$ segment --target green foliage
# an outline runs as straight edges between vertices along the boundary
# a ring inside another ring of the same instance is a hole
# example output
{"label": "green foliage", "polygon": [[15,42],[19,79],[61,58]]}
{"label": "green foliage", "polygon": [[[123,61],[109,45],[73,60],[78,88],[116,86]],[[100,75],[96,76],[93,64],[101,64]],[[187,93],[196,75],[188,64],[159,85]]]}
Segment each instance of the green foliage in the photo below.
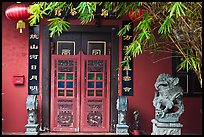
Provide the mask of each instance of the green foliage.
{"label": "green foliage", "polygon": [[151,29],[150,25],[153,19],[152,20],[152,16],[151,18],[148,13],[146,13],[142,16],[144,16],[144,19],[141,21],[139,23],[135,28],[134,31],[142,30],[143,31],[151,31]]}
{"label": "green foliage", "polygon": [[[31,15],[29,19],[29,22],[31,26],[39,22],[44,16],[51,17],[48,21],[50,22],[49,27],[50,33],[50,37],[53,37],[57,34],[59,37],[63,30],[68,30],[70,26],[69,22],[64,20],[65,16],[71,12],[71,10],[75,8],[78,15],[77,17],[81,20],[81,24],[89,23],[95,18],[96,12],[98,7],[103,8],[103,10],[108,11],[108,14],[117,14],[117,18],[128,15],[131,10],[137,13],[139,9],[145,10],[145,14],[142,15],[142,19],[133,29],[135,35],[125,54],[135,57],[140,54],[141,54],[144,49],[150,50],[152,52],[165,51],[165,48],[173,48],[166,46],[161,46],[160,42],[163,42],[156,38],[156,30],[160,38],[166,42],[171,41],[174,48],[185,58],[179,66],[178,65],[179,69],[186,69],[187,71],[190,69],[194,70],[198,76],[199,80],[202,81],[202,76],[201,78],[202,70],[201,72],[202,64],[202,2],[82,2],[73,4],[73,2],[36,2],[29,6]],[[129,31],[132,26],[129,23],[119,30],[118,35],[123,36]],[[58,9],[64,13],[63,16],[53,17],[53,13]],[[183,31],[179,32],[182,37],[180,41],[178,38],[178,33],[176,34],[174,30],[178,30],[182,27]],[[124,64],[128,65],[128,61],[123,61],[121,65]]]}
{"label": "green foliage", "polygon": [[170,14],[169,18],[170,17],[171,18],[174,14],[175,10],[176,12],[176,18],[178,18],[181,14],[181,12],[184,16],[185,14],[185,13],[183,9],[183,8],[186,9],[188,8],[181,2],[176,2],[174,3],[173,4],[170,8],[169,10]]}
{"label": "green foliage", "polygon": [[62,19],[58,17],[54,18],[52,18],[48,20],[50,22],[49,27],[50,32],[51,30],[50,37],[54,37],[56,32],[57,33],[59,37],[60,35],[61,34],[63,30],[69,30],[67,29],[71,26],[69,25],[70,23],[66,21],[65,21]]}
{"label": "green foliage", "polygon": [[143,40],[149,40],[151,35],[149,31],[144,30],[142,31],[141,32],[138,36],[137,38],[141,44]]}
{"label": "green foliage", "polygon": [[120,36],[122,35],[123,37],[125,35],[127,31],[129,31],[131,27],[130,23],[126,25],[118,32],[119,37]]}
{"label": "green foliage", "polygon": [[200,66],[199,61],[192,53],[191,55],[191,50],[192,50],[189,46],[185,45],[182,50],[186,53],[186,58],[184,58],[184,60],[178,65],[180,66],[177,66],[178,71],[182,69],[187,71],[187,73],[190,69],[193,70],[199,71],[197,70]]}
{"label": "green foliage", "polygon": [[177,71],[181,70],[179,69],[183,69],[187,70],[188,73],[189,70],[189,58],[185,58],[179,65],[177,68],[179,68]]}
{"label": "green foliage", "polygon": [[118,4],[114,7],[112,11],[113,11],[113,13],[117,12],[121,9],[123,9],[120,7],[123,7],[123,2],[118,2],[120,3],[116,3]]}
{"label": "green foliage", "polygon": [[29,22],[31,26],[32,26],[39,22],[41,17],[42,19],[44,15],[47,15],[47,13],[41,9],[42,6],[46,6],[43,4],[32,4],[34,5],[30,5],[29,8],[29,13],[31,13],[32,14],[29,19],[30,21]]}
{"label": "green foliage", "polygon": [[39,3],[34,3],[34,4],[29,6],[29,12],[32,14],[29,19],[30,20],[29,22],[31,26],[32,26],[40,21],[41,18],[43,18],[43,16],[47,15],[51,16],[51,15],[56,8],[64,10],[66,10],[68,5],[67,6],[66,2],[49,2],[51,3],[43,2],[37,2]]}
{"label": "green foliage", "polygon": [[79,2],[81,3],[77,6],[76,10],[77,8],[79,15],[79,19],[80,19],[82,24],[88,23],[88,22],[92,21],[93,18],[94,20],[94,12],[96,12],[96,7],[97,3],[95,2]]}
{"label": "green foliage", "polygon": [[118,70],[122,68],[123,66],[127,66],[130,67],[129,62],[129,60],[123,60],[120,64],[119,68],[118,69]]}
{"label": "green foliage", "polygon": [[136,57],[136,55],[138,55],[142,53],[143,47],[139,41],[137,40],[136,40],[132,42],[127,50],[126,55],[132,55],[130,56]]}
{"label": "green foliage", "polygon": [[113,3],[116,3],[114,2],[105,2],[104,5],[104,9],[107,9],[105,10],[111,11],[112,9]]}
{"label": "green foliage", "polygon": [[169,16],[167,16],[160,28],[159,27],[158,33],[166,35],[170,33],[172,29],[172,24],[175,23],[173,19],[174,18],[172,18]]}

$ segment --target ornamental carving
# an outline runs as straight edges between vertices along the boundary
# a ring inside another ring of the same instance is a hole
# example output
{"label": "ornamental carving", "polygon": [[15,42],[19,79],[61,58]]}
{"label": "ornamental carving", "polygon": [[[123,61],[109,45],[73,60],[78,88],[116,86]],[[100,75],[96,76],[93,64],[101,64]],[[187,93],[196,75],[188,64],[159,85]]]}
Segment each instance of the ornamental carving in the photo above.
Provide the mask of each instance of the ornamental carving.
{"label": "ornamental carving", "polygon": [[87,117],[87,121],[88,125],[96,127],[98,127],[102,125],[102,113],[98,111],[92,111],[88,113]]}
{"label": "ornamental carving", "polygon": [[58,118],[58,123],[60,126],[64,126],[68,127],[72,125],[73,121],[73,114],[69,111],[61,111],[60,113],[59,111]]}
{"label": "ornamental carving", "polygon": [[166,130],[161,130],[161,134],[159,135],[179,135],[179,129],[164,129]]}

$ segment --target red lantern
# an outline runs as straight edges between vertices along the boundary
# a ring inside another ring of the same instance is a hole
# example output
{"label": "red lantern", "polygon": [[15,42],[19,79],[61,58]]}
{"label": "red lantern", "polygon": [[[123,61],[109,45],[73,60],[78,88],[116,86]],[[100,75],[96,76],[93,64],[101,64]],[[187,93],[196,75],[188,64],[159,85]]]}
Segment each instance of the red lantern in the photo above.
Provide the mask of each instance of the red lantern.
{"label": "red lantern", "polygon": [[129,18],[135,22],[141,21],[143,17],[142,15],[144,14],[144,10],[143,9],[139,9],[137,13],[134,11],[133,10],[129,11],[128,16]]}
{"label": "red lantern", "polygon": [[5,12],[6,17],[10,20],[17,21],[18,21],[17,24],[16,29],[20,29],[20,33],[22,33],[22,29],[25,28],[25,23],[24,21],[28,19],[30,16],[29,11],[28,13],[29,8],[26,5],[19,3],[12,5],[7,8]]}

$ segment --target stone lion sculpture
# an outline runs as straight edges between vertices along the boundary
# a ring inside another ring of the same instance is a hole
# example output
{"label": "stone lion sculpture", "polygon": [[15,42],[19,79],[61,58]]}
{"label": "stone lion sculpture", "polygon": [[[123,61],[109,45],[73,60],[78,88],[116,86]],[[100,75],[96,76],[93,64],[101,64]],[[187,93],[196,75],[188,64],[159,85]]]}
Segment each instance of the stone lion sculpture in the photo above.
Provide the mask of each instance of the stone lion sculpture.
{"label": "stone lion sculpture", "polygon": [[157,91],[155,94],[153,101],[153,105],[155,108],[155,117],[158,121],[163,122],[177,122],[180,116],[184,111],[184,107],[182,101],[183,92],[182,88],[178,85],[179,81],[178,77],[174,78],[168,74],[160,74],[157,79],[155,85],[155,87]]}
{"label": "stone lion sculpture", "polygon": [[26,103],[26,108],[28,112],[28,124],[36,124],[37,122],[37,114],[38,102],[37,95],[28,95]]}
{"label": "stone lion sculpture", "polygon": [[118,113],[118,124],[124,125],[125,123],[126,125],[126,112],[128,108],[127,109],[128,105],[128,101],[126,96],[119,96],[117,100],[116,109],[117,107]]}

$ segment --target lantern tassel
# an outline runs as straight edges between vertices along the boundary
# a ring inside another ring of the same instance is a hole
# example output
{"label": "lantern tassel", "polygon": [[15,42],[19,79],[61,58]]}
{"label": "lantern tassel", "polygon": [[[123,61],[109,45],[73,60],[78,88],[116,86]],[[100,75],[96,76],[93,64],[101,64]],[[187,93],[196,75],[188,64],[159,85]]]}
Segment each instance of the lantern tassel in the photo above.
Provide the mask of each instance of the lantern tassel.
{"label": "lantern tassel", "polygon": [[25,27],[25,22],[24,22],[21,20],[20,19],[17,23],[16,29],[20,29],[20,33],[22,33],[22,29],[26,28]]}

